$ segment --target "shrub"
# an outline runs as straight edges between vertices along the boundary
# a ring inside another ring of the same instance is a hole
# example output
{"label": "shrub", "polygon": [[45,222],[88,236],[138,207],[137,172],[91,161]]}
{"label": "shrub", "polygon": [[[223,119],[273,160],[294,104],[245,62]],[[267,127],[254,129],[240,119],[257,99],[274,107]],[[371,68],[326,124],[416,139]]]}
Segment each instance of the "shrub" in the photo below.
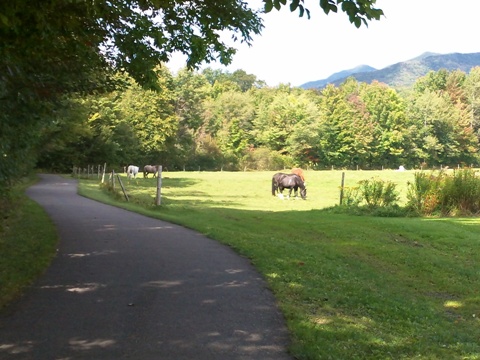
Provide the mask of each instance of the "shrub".
{"label": "shrub", "polygon": [[342,203],[341,205],[349,207],[354,206],[359,206],[362,201],[362,196],[359,190],[360,190],[359,187],[344,187],[343,190],[343,196]]}
{"label": "shrub", "polygon": [[441,170],[437,175],[433,172],[429,175],[422,172],[414,174],[414,183],[408,183],[407,202],[407,208],[412,211],[420,215],[426,216],[438,214],[439,215],[465,215],[478,214],[480,211],[480,180],[472,169],[461,169],[453,173],[453,175],[448,175]]}
{"label": "shrub", "polygon": [[472,169],[464,169],[454,172],[453,176],[445,178],[445,182],[442,193],[442,213],[446,215],[465,215],[476,214],[480,212],[480,180]]}
{"label": "shrub", "polygon": [[371,208],[386,207],[392,206],[397,202],[399,198],[398,193],[396,190],[396,184],[390,181],[386,181],[376,178],[364,180],[359,182],[360,192],[367,206]]}
{"label": "shrub", "polygon": [[440,210],[440,195],[443,184],[443,180],[445,176],[444,172],[440,171],[437,175],[432,171],[429,175],[423,172],[418,172],[414,174],[414,183],[407,183],[407,208],[419,215],[431,215]]}
{"label": "shrub", "polygon": [[[406,212],[396,204],[399,198],[396,186],[392,181],[386,181],[376,178],[371,179],[360,181],[357,187],[343,187],[343,197],[341,205],[331,208],[327,211],[338,213],[347,213],[355,215],[389,216],[404,216]],[[361,206],[363,202],[366,206]]]}

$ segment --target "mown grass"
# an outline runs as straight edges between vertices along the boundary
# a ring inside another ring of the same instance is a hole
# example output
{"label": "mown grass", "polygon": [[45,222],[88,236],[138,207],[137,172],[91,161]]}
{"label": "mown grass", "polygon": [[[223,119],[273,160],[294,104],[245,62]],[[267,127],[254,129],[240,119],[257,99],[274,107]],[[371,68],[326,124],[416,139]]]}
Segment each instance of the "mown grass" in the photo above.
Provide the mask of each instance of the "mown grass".
{"label": "mown grass", "polygon": [[0,310],[20,296],[27,286],[31,284],[49,265],[56,252],[58,237],[54,226],[48,216],[40,206],[25,195],[23,191],[35,181],[31,179],[26,179],[12,191],[9,208],[0,221]]}
{"label": "mown grass", "polygon": [[[308,200],[281,200],[271,195],[271,172],[239,173],[211,173],[165,172],[162,179],[162,206],[154,206],[156,180],[152,179],[123,180],[130,198],[129,204],[119,195],[113,197],[100,189],[97,181],[82,181],[80,191],[84,195],[192,228],[234,248],[237,252],[250,258],[255,267],[267,280],[286,318],[292,340],[290,351],[297,359],[480,359],[480,280],[480,218],[386,218],[336,214],[323,210],[338,203],[341,171],[309,171],[307,175]],[[376,177],[397,182],[402,201],[406,202],[406,183],[413,180],[413,172],[385,171],[381,172],[351,171],[345,174],[345,186],[354,186],[360,180]]]}
{"label": "mown grass", "polygon": [[[281,211],[290,209],[303,210],[320,209],[335,205],[339,203],[342,173],[345,173],[344,182],[345,187],[355,187],[359,181],[376,177],[396,183],[401,196],[400,203],[405,203],[407,182],[414,180],[413,171],[400,172],[396,171],[305,171],[308,201],[288,202],[282,202],[271,196],[271,178],[274,172],[164,172],[162,178],[162,204],[165,210],[180,207],[187,203],[188,207],[205,206],[210,207],[219,205],[223,207],[250,210]],[[156,180],[152,178],[147,179],[141,178],[129,180],[123,178],[131,202],[149,206],[154,204]],[[120,185],[116,187],[120,192]],[[287,195],[287,189],[283,192]]]}
{"label": "mown grass", "polygon": [[[162,179],[162,206],[154,206],[156,180],[152,179],[123,180],[131,200],[127,204],[121,195],[113,197],[100,190],[97,181],[81,181],[82,194],[195,229],[233,248],[239,253],[248,257],[267,280],[285,316],[292,338],[290,351],[297,359],[480,359],[480,280],[480,218],[423,219],[419,218],[385,218],[336,214],[323,210],[339,203],[341,171],[309,171],[307,175],[308,200],[281,200],[271,195],[271,172],[239,173],[213,173],[165,172]],[[413,172],[385,171],[381,172],[351,171],[345,173],[345,186],[355,186],[359,180],[377,177],[397,183],[402,203],[406,201],[407,182],[413,180]]]}

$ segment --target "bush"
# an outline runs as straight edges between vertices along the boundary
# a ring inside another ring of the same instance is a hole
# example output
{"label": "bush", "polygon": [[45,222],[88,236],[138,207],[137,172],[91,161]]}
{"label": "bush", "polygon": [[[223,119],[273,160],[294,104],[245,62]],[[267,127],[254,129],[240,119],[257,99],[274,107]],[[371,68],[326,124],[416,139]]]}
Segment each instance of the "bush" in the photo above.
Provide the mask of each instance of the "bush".
{"label": "bush", "polygon": [[[357,187],[343,187],[343,195],[342,204],[329,209],[326,211],[337,213],[346,213],[356,215],[369,215],[385,217],[390,217],[405,216],[406,212],[396,204],[399,198],[398,192],[396,190],[396,185],[392,182],[383,180],[376,178],[360,181]],[[366,206],[361,206],[363,202]]]}
{"label": "bush", "polygon": [[399,198],[398,193],[396,190],[396,184],[390,181],[386,181],[375,178],[364,180],[359,182],[359,186],[363,199],[368,207],[373,208],[383,207],[387,207],[395,205]]}
{"label": "bush", "polygon": [[472,169],[461,169],[453,173],[453,175],[448,175],[441,170],[437,175],[433,172],[429,175],[422,172],[416,173],[413,183],[408,183],[407,202],[407,208],[420,215],[426,216],[435,215],[470,215],[480,213],[480,179]]}
{"label": "bush", "polygon": [[440,195],[443,185],[445,174],[442,170],[437,175],[432,171],[429,176],[423,172],[414,173],[414,183],[407,183],[407,208],[415,213],[419,215],[431,215],[436,212],[440,211]]}
{"label": "bush", "polygon": [[446,215],[465,215],[478,214],[480,211],[480,180],[472,169],[464,169],[455,172],[453,176],[445,178],[445,183],[441,193],[442,213]]}
{"label": "bush", "polygon": [[360,188],[358,187],[344,187],[343,190],[343,194],[342,203],[341,205],[349,207],[355,206],[359,206],[362,201],[362,195],[360,192]]}

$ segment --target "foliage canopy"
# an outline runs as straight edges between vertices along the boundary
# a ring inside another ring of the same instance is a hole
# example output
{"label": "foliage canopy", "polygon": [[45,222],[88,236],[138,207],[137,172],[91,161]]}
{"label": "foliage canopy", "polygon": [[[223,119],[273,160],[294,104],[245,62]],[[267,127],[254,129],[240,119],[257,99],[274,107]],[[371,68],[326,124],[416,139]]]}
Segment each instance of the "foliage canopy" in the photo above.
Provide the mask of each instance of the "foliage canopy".
{"label": "foliage canopy", "polygon": [[[178,52],[187,55],[187,67],[194,70],[200,63],[218,60],[223,64],[229,64],[236,51],[230,40],[252,44],[253,35],[260,34],[263,26],[260,14],[270,9],[270,1],[264,1],[264,9],[254,10],[244,1],[216,1],[104,0],[68,0],[34,1],[20,0],[3,3],[0,12],[0,137],[2,162],[0,166],[0,194],[4,192],[13,180],[33,167],[36,161],[36,147],[43,142],[42,136],[55,127],[65,102],[63,96],[77,93],[82,95],[111,90],[120,85],[115,74],[120,72],[127,73],[142,86],[161,91],[162,85],[157,82],[159,65],[168,61],[173,53]],[[337,0],[336,4],[331,0],[321,1],[320,5],[327,13],[340,5],[358,27],[358,20],[378,19],[382,12],[373,8],[375,0],[363,1]],[[238,77],[243,79],[240,87],[247,87],[252,80],[239,72]],[[295,0],[290,7],[291,11],[303,8],[303,3]],[[275,7],[286,4],[284,0],[274,1]]]}

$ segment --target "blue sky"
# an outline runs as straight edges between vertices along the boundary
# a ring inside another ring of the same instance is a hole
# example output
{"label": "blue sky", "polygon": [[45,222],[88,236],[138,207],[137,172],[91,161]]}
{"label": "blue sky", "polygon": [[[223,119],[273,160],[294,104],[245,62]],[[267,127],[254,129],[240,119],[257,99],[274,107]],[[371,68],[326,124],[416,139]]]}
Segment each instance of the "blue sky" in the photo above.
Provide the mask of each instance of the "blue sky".
{"label": "blue sky", "polygon": [[[368,27],[357,28],[349,22],[347,16],[343,13],[325,15],[318,5],[318,1],[305,0],[307,6],[311,11],[311,19],[299,18],[297,13],[290,13],[288,7],[263,15],[265,27],[261,35],[254,38],[253,44],[250,48],[239,44],[235,46],[238,51],[228,69],[214,62],[205,66],[233,71],[242,69],[273,86],[283,83],[298,86],[307,82],[323,79],[338,71],[354,68],[359,65],[369,65],[379,69],[396,63],[414,58],[428,51],[442,54],[453,53],[469,53],[480,52],[479,31],[480,0],[377,0],[376,7],[384,10],[385,16],[379,21],[372,21]],[[172,71],[176,71],[185,65],[183,57],[177,56],[168,64]],[[249,0],[253,8],[261,7],[261,0]]]}

